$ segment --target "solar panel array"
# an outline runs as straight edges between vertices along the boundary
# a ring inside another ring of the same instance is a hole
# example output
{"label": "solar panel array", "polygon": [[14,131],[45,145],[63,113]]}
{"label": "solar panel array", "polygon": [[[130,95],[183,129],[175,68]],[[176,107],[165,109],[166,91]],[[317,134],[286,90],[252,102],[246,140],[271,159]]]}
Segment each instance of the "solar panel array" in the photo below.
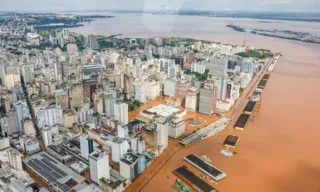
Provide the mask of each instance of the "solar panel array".
{"label": "solar panel array", "polygon": [[40,154],[42,157],[56,164],[58,163],[47,155],[45,154]]}
{"label": "solar panel array", "polygon": [[56,180],[63,178],[67,176],[68,174],[63,171],[51,163],[49,159],[48,161],[48,158],[52,160],[52,162],[56,162],[44,154],[40,154],[43,158],[41,160],[37,159],[30,159],[27,164],[39,173],[49,181],[58,185],[58,186],[63,192],[67,192],[70,190],[68,186],[65,184],[61,184]]}

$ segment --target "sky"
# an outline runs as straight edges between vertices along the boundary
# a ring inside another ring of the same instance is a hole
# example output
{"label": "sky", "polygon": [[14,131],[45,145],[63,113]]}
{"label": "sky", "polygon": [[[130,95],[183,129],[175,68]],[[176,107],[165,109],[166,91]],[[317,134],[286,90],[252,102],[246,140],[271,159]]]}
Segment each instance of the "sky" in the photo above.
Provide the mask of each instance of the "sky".
{"label": "sky", "polygon": [[320,12],[320,0],[0,0],[0,11],[72,11],[95,10],[161,10],[165,9],[170,10],[190,9],[197,10],[214,10],[237,11],[278,11],[301,12]]}

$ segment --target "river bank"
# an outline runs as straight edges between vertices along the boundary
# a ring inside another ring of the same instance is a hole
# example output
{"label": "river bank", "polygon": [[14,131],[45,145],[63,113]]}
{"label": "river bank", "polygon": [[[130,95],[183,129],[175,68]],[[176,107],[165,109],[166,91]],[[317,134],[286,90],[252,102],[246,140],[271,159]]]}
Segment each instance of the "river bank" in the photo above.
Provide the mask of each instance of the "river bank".
{"label": "river bank", "polygon": [[[269,49],[273,52],[281,52],[283,56],[275,68],[264,90],[261,100],[261,107],[254,123],[250,122],[244,132],[233,130],[234,122],[220,134],[198,142],[176,153],[151,180],[142,191],[174,191],[171,187],[176,178],[171,171],[184,164],[198,175],[202,174],[183,161],[184,157],[193,153],[199,156],[206,155],[211,159],[213,164],[225,172],[228,176],[215,187],[223,192],[237,191],[241,192],[256,191],[263,192],[278,191],[283,192],[300,191],[317,192],[320,188],[319,182],[320,178],[320,156],[316,153],[320,148],[317,141],[320,136],[317,119],[320,106],[318,97],[320,90],[318,83],[320,79],[320,45],[256,35],[248,34],[246,38],[246,43],[258,48]],[[230,22],[235,21],[243,26],[266,27],[283,29],[287,28],[319,34],[319,29],[315,23],[273,23],[267,24],[247,19],[234,19],[182,16],[177,17],[169,16],[159,16],[153,15],[146,17],[134,14],[125,14],[109,20],[101,19],[81,28],[71,29],[82,34],[101,34],[107,36],[121,33],[125,37],[153,37],[160,36],[183,37],[206,40],[228,44],[244,44],[244,34],[225,27]],[[221,155],[220,151],[224,148],[222,144],[228,134],[242,137],[236,150],[238,154],[230,158]]]}

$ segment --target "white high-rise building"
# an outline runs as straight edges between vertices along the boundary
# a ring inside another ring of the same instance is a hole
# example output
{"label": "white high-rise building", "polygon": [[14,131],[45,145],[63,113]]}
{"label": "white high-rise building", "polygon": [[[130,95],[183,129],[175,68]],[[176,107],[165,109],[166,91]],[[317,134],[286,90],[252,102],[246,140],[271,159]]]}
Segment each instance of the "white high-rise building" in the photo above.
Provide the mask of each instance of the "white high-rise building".
{"label": "white high-rise building", "polygon": [[23,125],[23,121],[26,119],[31,119],[31,115],[30,114],[29,109],[26,102],[25,101],[21,102],[23,101],[19,101],[15,103],[14,102],[14,107],[16,111],[16,115],[18,124],[18,129],[20,132],[24,132]]}
{"label": "white high-rise building", "polygon": [[186,95],[185,102],[185,109],[192,111],[196,111],[199,107],[199,101],[200,93],[198,89],[194,87],[193,87],[189,89]]}
{"label": "white high-rise building", "polygon": [[206,69],[205,63],[203,62],[194,62],[196,63],[192,63],[191,66],[191,70],[192,72],[196,72],[202,74],[204,74]]}
{"label": "white high-rise building", "polygon": [[7,154],[10,165],[17,170],[23,171],[21,170],[23,170],[22,165],[22,154],[17,150],[13,148],[12,148],[8,150],[7,149]]}
{"label": "white high-rise building", "polygon": [[167,96],[171,97],[175,96],[176,82],[175,80],[170,79],[166,79],[164,83],[164,95]]}
{"label": "white high-rise building", "polygon": [[42,136],[44,143],[46,147],[52,144],[52,136],[51,129],[49,128],[45,129],[43,129],[42,132]]}
{"label": "white high-rise building", "polygon": [[146,103],[147,101],[146,95],[146,91],[145,87],[142,83],[138,82],[134,84],[135,86],[135,99],[141,102],[142,103]]}
{"label": "white high-rise building", "polygon": [[41,129],[45,127],[46,126],[62,125],[64,124],[63,117],[63,110],[58,104],[57,106],[41,107],[41,106],[34,109],[35,113],[38,123],[39,128]]}
{"label": "white high-rise building", "polygon": [[213,75],[214,76],[220,77],[221,76],[225,76],[227,74],[228,66],[228,58],[224,57],[212,57],[214,58],[210,58],[210,61],[205,63],[206,65],[206,69],[209,69],[209,74]]}
{"label": "white high-rise building", "polygon": [[159,60],[160,64],[160,72],[163,72],[167,74],[168,76],[168,78],[176,78],[176,70],[175,61],[171,59],[162,58]]}
{"label": "white high-rise building", "polygon": [[157,140],[158,142],[158,146],[162,148],[160,149],[164,149],[167,148],[168,144],[169,125],[169,123],[166,118],[161,117],[157,119],[157,126],[158,136]]}
{"label": "white high-rise building", "polygon": [[114,107],[116,99],[113,95],[112,93],[105,93],[104,98],[105,106],[104,104],[105,108],[105,113],[107,117],[111,117],[114,116]]}
{"label": "white high-rise building", "polygon": [[168,135],[173,138],[177,138],[184,134],[185,130],[185,121],[180,117],[174,117],[176,118],[172,118],[169,123],[169,131]]}
{"label": "white high-rise building", "polygon": [[15,84],[20,83],[20,74],[19,67],[7,67],[5,71],[4,80],[4,84],[10,91],[13,88]]}
{"label": "white high-rise building", "polygon": [[10,142],[8,137],[3,137],[1,138],[0,139],[0,150],[3,150],[10,147]]}
{"label": "white high-rise building", "polygon": [[80,144],[81,156],[82,156],[87,159],[89,158],[89,156],[93,151],[93,141],[92,139],[88,137],[89,136],[84,134],[80,136]]}
{"label": "white high-rise building", "polygon": [[115,104],[114,109],[115,113],[114,116],[115,114],[115,119],[119,121],[120,123],[124,124],[128,124],[128,104],[124,103],[121,103],[119,102]]}
{"label": "white high-rise building", "polygon": [[160,96],[160,83],[158,79],[157,80],[153,79],[147,79],[146,81],[145,79],[144,86],[145,91],[146,89],[145,94],[147,99],[155,99]]}
{"label": "white high-rise building", "polygon": [[123,159],[124,154],[128,153],[127,152],[130,148],[128,141],[126,139],[118,138],[114,138],[112,141],[112,160],[116,162],[119,162],[122,157]]}
{"label": "white high-rise building", "polygon": [[106,152],[99,151],[95,151],[89,155],[90,176],[91,179],[94,183],[99,184],[99,181],[101,178],[110,179],[110,171],[108,154],[106,154]]}

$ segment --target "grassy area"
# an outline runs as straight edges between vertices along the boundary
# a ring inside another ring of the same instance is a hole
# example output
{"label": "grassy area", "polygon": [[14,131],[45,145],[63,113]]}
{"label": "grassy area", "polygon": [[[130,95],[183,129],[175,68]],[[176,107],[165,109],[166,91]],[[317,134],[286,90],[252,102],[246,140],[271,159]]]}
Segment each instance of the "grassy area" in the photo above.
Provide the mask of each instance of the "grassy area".
{"label": "grassy area", "polygon": [[129,111],[132,111],[140,107],[141,105],[140,101],[136,100],[132,100],[129,104]]}
{"label": "grassy area", "polygon": [[199,81],[203,81],[208,79],[208,75],[209,76],[207,71],[203,74],[201,74],[197,72],[193,72],[189,69],[188,69],[184,71],[184,74],[191,75],[195,75],[196,77]]}
{"label": "grassy area", "polygon": [[49,35],[49,31],[47,30],[43,30],[39,32],[39,35],[44,37],[48,37]]}
{"label": "grassy area", "polygon": [[270,52],[266,52],[262,53],[256,50],[247,50],[249,51],[237,53],[236,55],[241,56],[247,58],[252,57],[260,59],[265,59],[269,57],[271,57],[274,55]]}
{"label": "grassy area", "polygon": [[240,88],[239,90],[240,96],[244,91],[245,89],[244,88]]}

